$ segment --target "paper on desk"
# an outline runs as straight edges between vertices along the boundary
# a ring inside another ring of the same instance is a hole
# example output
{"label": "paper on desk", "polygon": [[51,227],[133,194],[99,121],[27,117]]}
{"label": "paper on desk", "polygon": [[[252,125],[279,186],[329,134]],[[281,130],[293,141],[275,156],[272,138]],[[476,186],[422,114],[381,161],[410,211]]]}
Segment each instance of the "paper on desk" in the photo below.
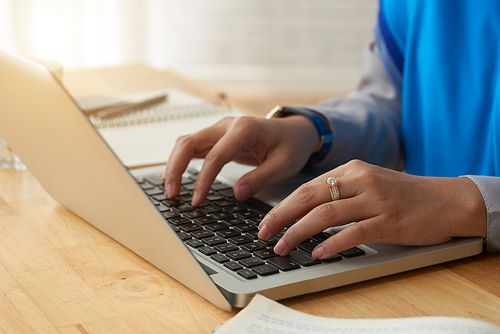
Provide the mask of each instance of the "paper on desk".
{"label": "paper on desk", "polygon": [[[146,114],[133,113],[108,120],[91,119],[98,130],[108,144],[125,166],[134,167],[161,164],[166,162],[173,148],[178,137],[198,131],[215,123],[225,116],[241,116],[242,113],[234,109],[216,106],[212,103],[182,91],[171,89],[163,91],[168,95],[167,100],[156,108],[166,115],[172,115],[172,119],[161,119],[162,114],[155,113],[155,110],[147,111]],[[153,121],[142,121],[146,116],[153,119]],[[161,92],[156,90],[155,92],[143,92],[142,94],[149,94]],[[141,93],[134,93],[134,97],[139,98]],[[213,108],[213,112],[208,108]]]}
{"label": "paper on desk", "polygon": [[319,317],[303,313],[286,307],[261,295],[256,295],[247,307],[242,310],[235,316],[213,333],[220,334],[232,333],[245,334],[291,334],[328,333],[361,334],[375,333],[380,334],[411,334],[500,334],[500,328],[492,324],[472,319],[448,317],[426,317],[383,319],[339,319]]}

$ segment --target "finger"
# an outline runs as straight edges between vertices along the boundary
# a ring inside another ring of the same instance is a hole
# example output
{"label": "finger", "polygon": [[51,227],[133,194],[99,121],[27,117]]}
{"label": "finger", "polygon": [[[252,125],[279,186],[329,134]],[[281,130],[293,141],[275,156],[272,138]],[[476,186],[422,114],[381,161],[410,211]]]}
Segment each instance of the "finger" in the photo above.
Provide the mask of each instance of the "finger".
{"label": "finger", "polygon": [[[259,234],[259,238],[268,239],[280,232],[283,228],[318,206],[331,201],[331,195],[325,180],[334,173],[342,174],[335,170],[323,175],[309,182],[302,185],[284,200],[281,202],[266,215],[259,226],[261,230]],[[340,176],[337,180],[337,185],[341,198],[349,198],[355,193],[349,182],[343,182],[344,178]]]}
{"label": "finger", "polygon": [[190,161],[194,158],[203,157],[224,134],[226,125],[229,121],[224,119],[212,126],[190,135],[179,137],[169,157],[163,177],[165,181],[165,189],[168,197],[173,198],[177,196],[181,188],[182,175],[186,169]]}
{"label": "finger", "polygon": [[302,242],[311,236],[323,231],[330,227],[348,224],[354,221],[365,219],[369,214],[369,209],[363,202],[356,198],[347,199],[331,202],[318,206],[296,223],[289,228],[279,241],[276,246],[274,251],[280,255],[285,255],[297,247]]}
{"label": "finger", "polygon": [[256,131],[252,131],[243,125],[247,122],[244,118],[240,118],[234,121],[239,123],[233,124],[229,129],[211,149],[206,155],[204,161],[203,165],[197,178],[193,192],[192,205],[197,206],[202,202],[208,193],[213,182],[225,164],[231,161],[242,152],[253,146],[256,135]]}
{"label": "finger", "polygon": [[326,240],[315,248],[312,253],[313,257],[317,259],[324,259],[334,255],[344,250],[364,244],[374,243],[375,242],[392,243],[389,239],[385,239],[387,234],[384,230],[382,222],[380,221],[380,217],[374,217],[364,221],[360,221],[348,226],[341,231]]}

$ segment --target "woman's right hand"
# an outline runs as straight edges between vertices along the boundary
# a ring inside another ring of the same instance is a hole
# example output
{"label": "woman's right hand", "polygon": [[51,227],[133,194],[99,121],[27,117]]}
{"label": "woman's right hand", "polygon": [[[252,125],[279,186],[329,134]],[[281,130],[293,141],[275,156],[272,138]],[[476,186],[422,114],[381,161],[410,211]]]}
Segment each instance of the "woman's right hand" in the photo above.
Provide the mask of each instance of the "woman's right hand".
{"label": "woman's right hand", "polygon": [[204,163],[198,175],[193,192],[192,206],[199,205],[206,197],[215,178],[225,164],[232,161],[244,164],[257,166],[257,168],[241,177],[234,186],[235,197],[239,200],[248,199],[268,184],[295,175],[304,167],[319,142],[318,132],[312,122],[303,116],[294,115],[284,118],[268,119],[248,117],[227,117],[212,126],[193,134],[183,136],[178,139],[172,151],[163,176],[166,191],[168,198],[174,198],[180,193],[182,175],[192,158],[204,158]]}

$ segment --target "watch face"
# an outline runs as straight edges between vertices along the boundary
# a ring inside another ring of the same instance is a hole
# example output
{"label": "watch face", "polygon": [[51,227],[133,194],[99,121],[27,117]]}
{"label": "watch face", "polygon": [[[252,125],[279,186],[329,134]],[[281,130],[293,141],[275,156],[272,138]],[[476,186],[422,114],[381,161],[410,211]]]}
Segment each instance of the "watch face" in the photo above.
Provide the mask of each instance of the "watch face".
{"label": "watch face", "polygon": [[282,116],[280,115],[283,110],[281,106],[278,105],[272,109],[265,117],[267,119],[276,118]]}

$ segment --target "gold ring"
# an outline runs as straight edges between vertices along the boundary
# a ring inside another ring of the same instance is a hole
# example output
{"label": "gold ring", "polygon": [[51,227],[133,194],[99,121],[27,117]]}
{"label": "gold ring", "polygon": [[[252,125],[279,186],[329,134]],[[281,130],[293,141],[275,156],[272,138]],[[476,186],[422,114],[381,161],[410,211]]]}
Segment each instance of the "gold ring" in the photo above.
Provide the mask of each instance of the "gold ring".
{"label": "gold ring", "polygon": [[340,199],[340,195],[338,187],[338,183],[335,177],[329,177],[326,181],[327,186],[329,189],[331,197],[331,200],[334,201]]}

